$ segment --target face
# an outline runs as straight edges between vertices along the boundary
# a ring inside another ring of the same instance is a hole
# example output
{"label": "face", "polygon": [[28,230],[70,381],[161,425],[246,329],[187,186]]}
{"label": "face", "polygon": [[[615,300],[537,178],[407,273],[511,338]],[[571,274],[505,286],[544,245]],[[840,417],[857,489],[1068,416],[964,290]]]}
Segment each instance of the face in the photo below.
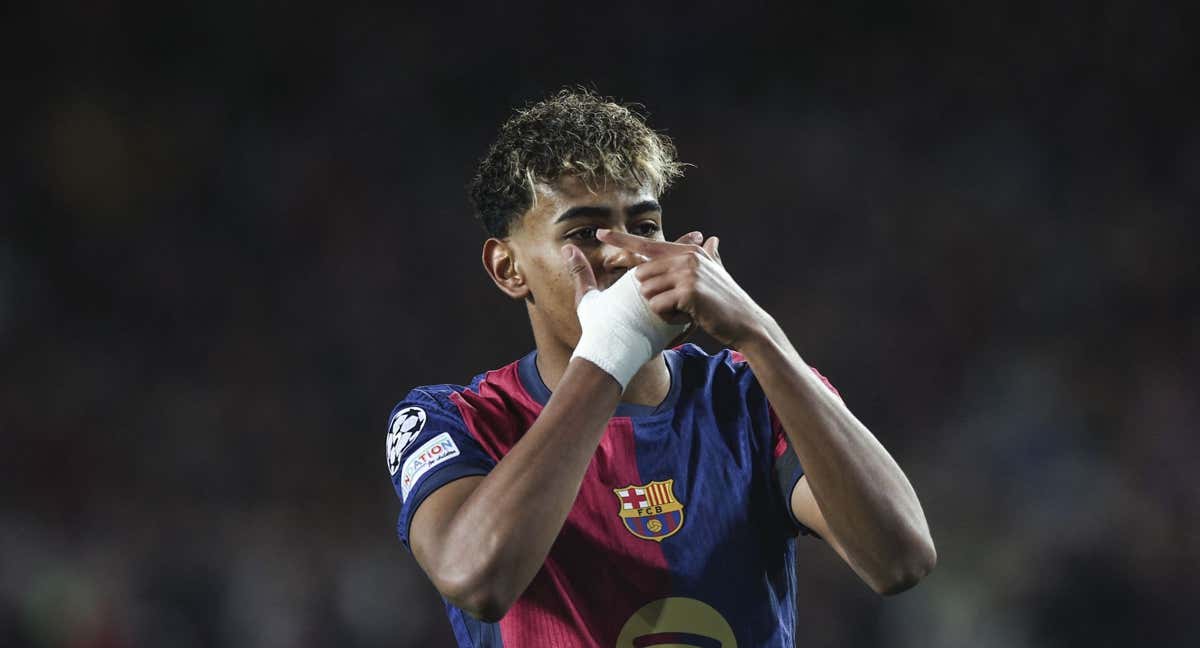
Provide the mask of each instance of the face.
{"label": "face", "polygon": [[[558,181],[554,186],[538,185],[535,205],[516,223],[503,243],[511,259],[511,276],[520,278],[520,285],[500,285],[510,296],[526,298],[535,332],[540,342],[551,337],[571,348],[578,340],[580,331],[575,309],[574,283],[566,268],[560,249],[568,243],[579,248],[589,261],[600,289],[605,289],[641,261],[632,253],[601,242],[595,238],[596,230],[602,228],[625,232],[658,240],[663,240],[661,207],[649,188],[596,187],[592,193],[578,178],[571,176]],[[494,261],[491,265],[493,277],[500,283]],[[493,243],[493,261],[498,249]],[[485,264],[489,254],[485,247]]]}

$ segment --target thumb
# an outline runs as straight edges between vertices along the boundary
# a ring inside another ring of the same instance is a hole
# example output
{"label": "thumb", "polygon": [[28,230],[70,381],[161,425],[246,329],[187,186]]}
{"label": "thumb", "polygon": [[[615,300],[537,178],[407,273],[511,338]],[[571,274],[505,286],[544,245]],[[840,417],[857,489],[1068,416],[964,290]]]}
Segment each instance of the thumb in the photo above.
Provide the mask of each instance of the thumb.
{"label": "thumb", "polygon": [[724,266],[719,253],[719,239],[715,236],[709,238],[702,246],[709,255],[720,264]]}
{"label": "thumb", "polygon": [[568,272],[571,276],[575,287],[575,303],[577,308],[582,299],[589,291],[597,289],[597,283],[591,268],[585,256],[576,246],[568,244],[562,247],[561,250]]}
{"label": "thumb", "polygon": [[699,245],[703,240],[703,236],[701,232],[697,231],[692,231],[682,236],[674,242],[678,244],[692,244]]}

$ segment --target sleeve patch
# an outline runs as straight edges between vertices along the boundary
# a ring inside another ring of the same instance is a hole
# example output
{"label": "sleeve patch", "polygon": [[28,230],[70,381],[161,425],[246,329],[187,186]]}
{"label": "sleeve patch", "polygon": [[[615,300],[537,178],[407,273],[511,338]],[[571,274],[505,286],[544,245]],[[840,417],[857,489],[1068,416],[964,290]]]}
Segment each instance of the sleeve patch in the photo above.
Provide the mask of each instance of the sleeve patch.
{"label": "sleeve patch", "polygon": [[416,438],[423,428],[427,419],[425,411],[419,407],[412,406],[403,409],[394,415],[389,426],[386,444],[387,452],[387,461],[390,474],[394,476],[399,469],[403,452],[412,440]]}
{"label": "sleeve patch", "polygon": [[449,433],[444,432],[434,437],[414,451],[403,463],[401,481],[401,496],[404,500],[421,477],[436,466],[452,458],[459,456],[460,452]]}

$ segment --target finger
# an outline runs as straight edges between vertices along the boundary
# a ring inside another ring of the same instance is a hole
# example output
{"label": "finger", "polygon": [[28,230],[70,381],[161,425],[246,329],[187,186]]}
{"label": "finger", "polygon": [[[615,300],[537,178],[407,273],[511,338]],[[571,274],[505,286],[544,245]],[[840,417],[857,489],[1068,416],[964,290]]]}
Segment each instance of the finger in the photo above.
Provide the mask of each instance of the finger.
{"label": "finger", "polygon": [[676,285],[675,277],[669,274],[663,273],[652,277],[646,280],[639,280],[640,286],[639,290],[642,296],[648,301],[655,296],[672,288]]}
{"label": "finger", "polygon": [[644,262],[638,265],[634,271],[639,282],[643,282],[652,277],[666,273],[678,267],[678,256],[660,258]]}
{"label": "finger", "polygon": [[606,229],[598,229],[596,233],[597,238],[606,243],[647,257],[651,259],[658,257],[682,253],[694,248],[695,246],[649,239],[640,236],[636,236],[623,232],[617,232]]}
{"label": "finger", "polygon": [[692,231],[678,238],[675,242],[676,244],[687,245],[700,245],[703,241],[703,234],[698,231]]}
{"label": "finger", "polygon": [[674,324],[686,323],[691,320],[689,314],[682,308],[680,291],[673,289],[658,294],[648,301],[648,308],[665,321]]}
{"label": "finger", "polygon": [[711,257],[723,266],[723,264],[719,252],[719,246],[720,240],[714,236],[704,242],[703,247],[710,257]]}
{"label": "finger", "polygon": [[578,247],[569,244],[563,246],[561,250],[568,272],[572,277],[575,289],[575,299],[576,307],[587,292],[597,289],[597,283],[590,265],[585,257]]}
{"label": "finger", "polygon": [[693,273],[699,269],[704,262],[713,260],[706,249],[699,246],[689,246],[691,250],[686,253],[657,258],[637,266],[635,270],[637,279],[641,281],[645,281],[657,275],[677,271]]}

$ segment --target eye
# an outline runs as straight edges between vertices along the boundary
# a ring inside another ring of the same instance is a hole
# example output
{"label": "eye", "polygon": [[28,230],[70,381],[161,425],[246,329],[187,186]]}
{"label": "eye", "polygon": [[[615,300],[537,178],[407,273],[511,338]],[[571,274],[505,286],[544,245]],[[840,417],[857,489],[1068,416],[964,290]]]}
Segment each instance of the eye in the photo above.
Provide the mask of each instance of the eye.
{"label": "eye", "polygon": [[596,240],[596,233],[599,228],[595,226],[586,226],[571,231],[564,237],[567,239],[579,241],[592,241]]}
{"label": "eye", "polygon": [[654,221],[645,221],[634,226],[633,231],[637,235],[649,238],[652,237],[660,231],[661,227]]}

